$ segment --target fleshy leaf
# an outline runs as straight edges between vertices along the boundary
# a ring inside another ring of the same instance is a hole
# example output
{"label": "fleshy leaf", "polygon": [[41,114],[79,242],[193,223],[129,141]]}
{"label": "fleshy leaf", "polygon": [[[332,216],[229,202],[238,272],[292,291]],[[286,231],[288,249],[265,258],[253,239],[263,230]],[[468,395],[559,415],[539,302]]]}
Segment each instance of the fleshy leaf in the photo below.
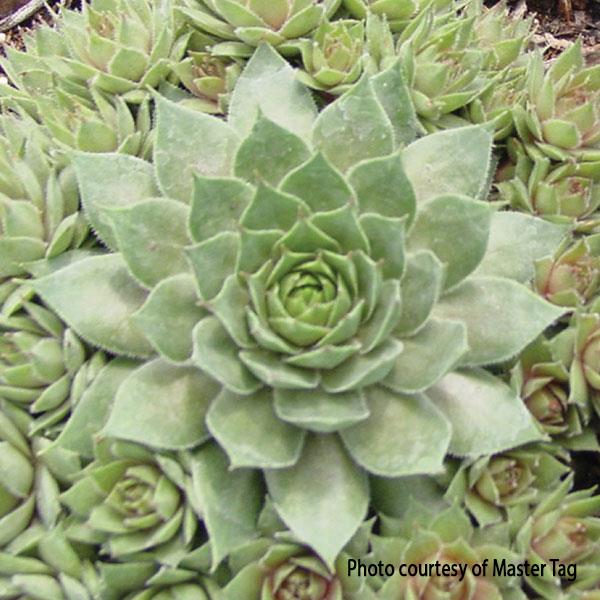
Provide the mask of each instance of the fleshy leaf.
{"label": "fleshy leaf", "polygon": [[394,129],[396,146],[403,146],[414,141],[419,131],[419,125],[409,89],[403,76],[401,62],[397,61],[394,65],[372,78],[372,86]]}
{"label": "fleshy leaf", "polygon": [[408,224],[412,223],[416,208],[415,196],[411,185],[403,169],[401,156],[397,153],[387,157],[373,159],[359,163],[349,174],[348,178],[355,191],[358,201],[359,212],[363,213],[372,212],[383,216],[400,218],[407,217]]}
{"label": "fleshy leaf", "polygon": [[403,338],[404,349],[397,359],[392,370],[382,383],[397,392],[410,394],[424,391],[435,383],[455,366],[468,349],[466,327],[461,322],[446,321],[430,319],[422,329],[415,335],[409,338]]}
{"label": "fleshy leaf", "polygon": [[305,432],[300,429],[280,420],[275,413],[271,390],[263,390],[248,396],[241,396],[223,389],[212,404],[207,416],[207,426],[213,435],[229,456],[232,468],[246,467],[263,468],[279,468],[292,466],[297,462],[303,447]]}
{"label": "fleshy leaf", "polygon": [[416,141],[406,148],[403,155],[403,161],[406,173],[413,186],[419,204],[443,194],[459,194],[482,200],[486,192],[491,164],[492,136],[485,126],[468,126],[430,134]]}
{"label": "fleshy leaf", "polygon": [[103,430],[103,434],[130,441],[138,442],[159,449],[183,449],[198,445],[210,437],[204,422],[208,406],[219,391],[219,385],[194,367],[180,367],[171,365],[159,358],[145,364],[130,375],[119,388],[108,422]]}
{"label": "fleshy leaf", "polygon": [[506,277],[524,283],[529,282],[535,275],[534,262],[548,255],[552,255],[568,231],[568,226],[555,224],[533,216],[516,212],[496,212],[492,218],[488,248],[484,258],[475,272],[479,276],[495,276]]}
{"label": "fleshy leaf", "polygon": [[353,197],[352,190],[341,175],[319,151],[308,161],[287,175],[281,184],[281,191],[294,195],[304,201],[314,212],[331,210],[345,206]]}
{"label": "fleshy leaf", "polygon": [[335,394],[331,394],[319,389],[315,390],[295,390],[279,389],[274,391],[275,410],[279,418],[303,428],[320,433],[334,432],[364,420],[370,415],[362,392],[357,391]]}
{"label": "fleshy leaf", "polygon": [[489,203],[472,200],[466,197],[453,195],[446,195],[435,198],[419,209],[415,223],[409,234],[408,244],[409,250],[431,250],[446,266],[445,288],[450,288],[460,282],[475,269],[484,257],[488,241],[492,211]]}
{"label": "fleshy leaf", "polygon": [[310,154],[306,144],[299,137],[266,118],[261,113],[251,132],[241,143],[235,157],[234,170],[236,176],[255,184],[265,182],[275,186],[291,171],[299,166],[309,158]]}
{"label": "fleshy leaf", "polygon": [[338,554],[358,529],[367,513],[369,498],[369,490],[367,476],[352,463],[338,438],[334,434],[324,435],[313,434],[307,439],[304,451],[298,463],[290,469],[270,470],[265,473],[269,493],[280,516],[299,539],[313,548],[332,569]]}
{"label": "fleshy leaf", "polygon": [[397,331],[401,334],[406,335],[416,332],[426,322],[442,291],[445,272],[443,265],[432,251],[427,250],[413,253],[408,255],[405,273],[401,283],[402,311]]}
{"label": "fleshy leaf", "polygon": [[471,277],[441,299],[435,307],[433,314],[439,318],[461,321],[466,324],[469,349],[460,363],[467,365],[484,365],[496,363],[509,359],[517,354],[565,312],[564,308],[554,306],[523,286],[511,280],[499,278],[479,278]]}
{"label": "fleshy leaf", "polygon": [[234,153],[238,143],[237,135],[227,123],[215,117],[184,107],[163,98],[157,97],[157,127],[154,151],[154,161],[160,186],[164,194],[168,197],[188,203],[192,201],[195,173],[210,176],[230,176]]}
{"label": "fleshy leaf", "polygon": [[153,349],[131,317],[141,306],[146,298],[147,294],[130,275],[121,256],[117,253],[86,258],[32,282],[32,287],[57,314],[84,339],[93,344],[117,354],[132,356],[147,356],[153,354]]}
{"label": "fleshy leaf", "polygon": [[497,453],[543,438],[523,402],[515,391],[499,379],[480,369],[466,369],[448,374],[437,384],[428,390],[427,394],[452,425],[453,434],[449,452],[462,457],[475,457]]}
{"label": "fleshy leaf", "polygon": [[[191,461],[192,485],[202,507],[203,512],[202,517],[210,536],[213,570],[232,551],[250,541],[257,536],[256,527],[264,493],[258,472],[247,469],[238,469],[232,472],[229,468],[227,457],[216,445],[211,443],[204,446],[194,454]],[[227,497],[227,502],[222,501]]]}
{"label": "fleshy leaf", "polygon": [[354,460],[371,473],[388,477],[393,477],[417,474],[432,474],[442,472],[444,459],[450,440],[451,430],[448,422],[425,395],[401,395],[380,387],[373,386],[366,391],[367,399],[370,415],[367,420],[340,432],[343,441]]}
{"label": "fleshy leaf", "polygon": [[394,133],[389,120],[373,90],[368,78],[364,77],[345,94],[322,111],[316,121],[313,137],[314,145],[338,168],[344,172],[362,160],[390,154],[394,149]]}
{"label": "fleshy leaf", "polygon": [[123,154],[90,154],[81,153],[73,155],[73,163],[77,176],[85,213],[92,227],[102,241],[112,250],[116,250],[117,246],[110,220],[98,209],[102,207],[126,207],[145,199],[158,196],[159,192],[155,181],[153,168],[151,164],[138,158]]}
{"label": "fleshy leaf", "polygon": [[104,211],[105,218],[111,222],[120,252],[125,260],[131,273],[141,284],[150,288],[169,276],[189,272],[189,266],[185,258],[184,249],[190,242],[187,231],[188,209],[181,202],[160,198],[141,201],[130,207],[108,211]]}
{"label": "fleshy leaf", "polygon": [[236,231],[241,215],[252,199],[253,193],[253,188],[241,180],[230,178],[214,178],[197,175],[194,181],[194,196],[192,202],[189,227],[193,239],[198,242],[202,242],[221,232],[228,231]]}
{"label": "fleshy leaf", "polygon": [[237,82],[232,97],[229,112],[229,121],[241,136],[248,135],[255,122],[259,111],[272,121],[308,141],[317,112],[309,90],[297,81],[294,71],[286,61],[268,44],[262,44],[248,62],[244,71]]}
{"label": "fleshy leaf", "polygon": [[191,357],[193,348],[192,337],[192,331],[195,326],[208,313],[203,308],[199,307],[195,281],[193,276],[182,274],[163,280],[153,289],[145,303],[134,316],[135,321],[153,346],[159,353],[168,359],[177,362],[185,361]]}
{"label": "fleshy leaf", "polygon": [[115,359],[105,366],[87,389],[75,407],[63,430],[55,442],[57,446],[76,452],[86,458],[93,458],[93,438],[105,425],[116,394],[123,381],[139,366],[136,362],[125,359]]}
{"label": "fleshy leaf", "polygon": [[262,385],[250,372],[240,360],[238,356],[239,349],[233,342],[220,322],[214,317],[208,317],[199,322],[193,331],[194,347],[193,362],[232,391],[239,394],[249,394],[258,390]]}

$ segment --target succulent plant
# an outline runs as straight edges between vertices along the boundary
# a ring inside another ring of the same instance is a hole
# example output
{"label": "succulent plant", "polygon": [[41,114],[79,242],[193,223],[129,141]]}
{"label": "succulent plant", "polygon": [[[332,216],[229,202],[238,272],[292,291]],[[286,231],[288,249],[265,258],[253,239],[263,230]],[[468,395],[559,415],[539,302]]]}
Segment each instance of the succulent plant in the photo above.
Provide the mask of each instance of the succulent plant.
{"label": "succulent plant", "polygon": [[484,71],[485,61],[485,54],[477,45],[474,30],[476,17],[446,18],[441,20],[436,18],[433,9],[429,8],[422,16],[410,34],[400,38],[399,52],[407,76],[417,113],[428,130],[436,131],[436,124],[444,117],[466,106],[483,93],[492,83],[491,77]]}
{"label": "succulent plant", "polygon": [[595,234],[573,241],[567,237],[554,256],[542,258],[536,262],[536,273],[535,284],[537,291],[549,301],[555,304],[574,308],[588,304],[598,295],[600,284],[600,234]]}
{"label": "succulent plant", "polygon": [[368,587],[365,577],[349,574],[349,556],[342,554],[332,570],[311,550],[290,540],[259,538],[238,550],[239,557],[234,554],[230,562],[236,565],[231,580],[224,590],[228,600],[261,600],[265,598],[281,599],[330,600],[375,600],[375,592]]}
{"label": "succulent plant", "polygon": [[575,580],[574,574],[578,574],[573,589],[585,589],[586,584],[596,585],[599,576],[598,569],[600,554],[600,496],[594,495],[594,489],[576,491],[569,494],[572,478],[568,477],[561,486],[533,511],[531,516],[518,535],[517,544],[531,562],[544,566],[543,573],[537,576],[533,575],[526,578],[527,584],[542,598],[549,599],[558,598],[561,590],[568,588]]}
{"label": "succulent plant", "polygon": [[542,430],[553,438],[558,440],[562,446],[591,450],[595,450],[598,446],[595,435],[585,427],[586,419],[570,395],[569,380],[569,372],[563,363],[554,356],[549,341],[542,338],[533,343],[520,354],[519,361],[511,371],[511,382],[520,392],[524,403]]}
{"label": "succulent plant", "polygon": [[303,40],[300,45],[304,71],[299,72],[300,80],[311,88],[327,91],[332,94],[339,94],[345,91],[360,78],[363,67],[363,54],[365,50],[365,35],[363,21],[338,20],[332,22],[324,21],[314,33],[311,40]]}
{"label": "succulent plant", "polygon": [[172,68],[182,85],[193,95],[191,97],[180,100],[183,105],[199,109],[205,112],[215,114],[226,114],[230,95],[241,72],[241,68],[238,61],[231,59],[212,55],[209,51],[189,51],[187,57]]}
{"label": "succulent plant", "polygon": [[[563,312],[513,280],[495,275],[494,253],[486,258],[490,228],[504,228],[488,204],[475,199],[485,193],[492,140],[485,128],[471,127],[429,136],[400,148],[414,137],[414,118],[398,91],[403,87],[398,64],[373,79],[365,78],[317,117],[311,99],[284,61],[266,45],[250,61],[234,92],[228,123],[159,98],[154,165],[122,154],[81,154],[74,158],[88,219],[111,253],[85,259],[36,280],[33,288],[85,341],[116,354],[141,357],[145,362],[120,386],[103,434],[161,449],[188,449],[213,436],[226,451],[233,468],[265,469],[267,487],[282,518],[303,543],[311,545],[329,566],[364,518],[369,498],[367,473],[389,476],[439,472],[448,447],[458,455],[501,451],[541,436],[516,393],[477,367],[512,358]],[[501,432],[485,417],[460,419],[475,394],[505,416],[511,427]],[[472,426],[491,432],[476,447],[464,446]],[[318,517],[304,513],[306,493],[319,505]],[[524,216],[526,227],[535,231],[536,219]],[[496,319],[485,319],[492,298]],[[522,244],[539,243],[534,232]],[[471,369],[452,373],[457,364]]]}
{"label": "succulent plant", "polygon": [[70,527],[68,532],[74,539],[102,544],[103,551],[115,559],[124,559],[131,556],[139,557],[143,553],[157,552],[160,548],[176,540],[180,549],[189,548],[197,530],[199,520],[193,506],[190,478],[179,463],[169,456],[151,453],[142,446],[109,442],[99,458],[87,467],[80,478],[61,496],[61,500],[78,521]]}
{"label": "succulent plant", "polygon": [[[383,537],[374,540],[375,558],[395,565],[403,564],[406,571],[396,573],[385,582],[378,595],[381,600],[474,600],[482,598],[493,600],[516,600],[525,598],[516,577],[498,576],[491,568],[494,560],[517,564],[521,557],[508,549],[508,536],[501,530],[495,531],[488,529],[474,530],[467,515],[457,505],[433,515],[422,509],[412,509],[401,522],[384,518],[382,526]],[[489,561],[486,576],[473,574],[472,566],[482,564],[485,560]],[[415,571],[409,574],[408,566]]]}
{"label": "succulent plant", "polygon": [[60,67],[65,64],[71,76],[85,82],[92,87],[114,95],[121,95],[129,101],[139,102],[146,96],[146,87],[156,87],[168,75],[171,64],[179,61],[185,48],[184,41],[177,38],[174,14],[170,0],[159,0],[151,2],[147,0],[95,0],[82,6],[82,11],[68,10],[62,12],[58,24],[58,31],[69,51],[69,57],[60,59]]}
{"label": "succulent plant", "polygon": [[487,55],[485,62],[486,69],[497,71],[515,67],[524,62],[525,56],[525,50],[532,36],[533,30],[533,18],[511,14],[504,1],[498,2],[489,8],[478,1],[468,3],[467,10],[476,15],[475,32],[479,47],[483,49]]}
{"label": "succulent plant", "polygon": [[495,131],[494,140],[498,142],[506,139],[514,130],[513,109],[516,104],[520,104],[524,98],[524,87],[527,75],[523,72],[512,72],[508,71],[505,75],[484,91],[465,108],[464,115],[467,120],[475,124],[484,123],[492,123]]}
{"label": "succulent plant", "polygon": [[52,448],[49,442],[43,438],[37,437],[30,441],[26,438],[31,425],[31,419],[26,412],[0,399],[0,453],[3,471],[6,475],[0,485],[1,508],[0,513],[0,546],[4,553],[18,555],[21,550],[38,544],[47,537],[47,532],[53,529],[59,521],[62,511],[58,500],[61,487],[68,483],[81,467],[79,459],[75,454],[59,448]]}
{"label": "succulent plant", "polygon": [[104,363],[103,352],[96,352],[89,357],[85,347],[75,334],[69,329],[49,310],[27,297],[33,294],[24,292],[24,302],[19,310],[7,312],[0,317],[0,395],[10,401],[27,406],[34,419],[27,435],[34,435],[41,432],[46,436],[55,437],[62,427],[72,408],[79,400]]}
{"label": "succulent plant", "polygon": [[569,385],[570,389],[569,402],[578,406],[585,420],[588,421],[593,410],[600,414],[600,341],[600,301],[596,300],[583,312],[577,313],[573,316],[569,327],[557,335],[552,341],[553,351],[557,359],[561,361],[569,371]]}
{"label": "succulent plant", "polygon": [[295,54],[298,50],[288,42],[310,36],[325,18],[331,17],[340,6],[341,0],[275,0],[268,2],[258,2],[250,0],[195,0],[180,10],[194,26],[218,39],[227,41],[217,46],[220,54],[229,54],[237,56],[250,56],[257,45],[267,42],[285,54]]}
{"label": "succulent plant", "polygon": [[414,16],[419,7],[420,3],[413,0],[343,0],[345,6],[352,16],[358,19],[366,19],[369,14],[385,17],[390,26],[393,31],[401,31],[406,25],[410,18]]}
{"label": "succulent plant", "polygon": [[83,216],[79,211],[79,197],[73,171],[70,167],[65,168],[52,154],[50,142],[38,126],[29,119],[20,119],[7,115],[1,118],[0,127],[3,134],[0,141],[0,281],[5,278],[27,274],[22,264],[46,257],[51,258],[69,249],[80,247],[88,236],[88,227]]}
{"label": "succulent plant", "polygon": [[460,501],[481,527],[506,520],[514,534],[531,513],[531,507],[539,503],[544,497],[557,488],[562,477],[569,473],[568,454],[556,447],[555,446],[525,447],[470,461],[462,461],[445,495],[449,501],[456,500]]}
{"label": "succulent plant", "polygon": [[580,160],[597,162],[600,158],[600,114],[598,109],[600,94],[600,66],[585,67],[580,40],[557,58],[545,72],[541,53],[535,52],[528,68],[529,74],[528,95],[529,101],[525,107],[515,106],[515,121],[520,139],[527,144],[532,144],[553,160],[564,161],[574,158]]}
{"label": "succulent plant", "polygon": [[497,185],[502,199],[508,202],[513,209],[532,213],[554,222],[572,225],[575,230],[585,233],[593,230],[598,224],[597,212],[600,205],[600,162],[588,162],[572,161],[560,163],[553,162],[541,152],[529,146],[525,147],[516,138],[511,138],[507,144],[511,165],[500,170],[498,176],[499,181]]}

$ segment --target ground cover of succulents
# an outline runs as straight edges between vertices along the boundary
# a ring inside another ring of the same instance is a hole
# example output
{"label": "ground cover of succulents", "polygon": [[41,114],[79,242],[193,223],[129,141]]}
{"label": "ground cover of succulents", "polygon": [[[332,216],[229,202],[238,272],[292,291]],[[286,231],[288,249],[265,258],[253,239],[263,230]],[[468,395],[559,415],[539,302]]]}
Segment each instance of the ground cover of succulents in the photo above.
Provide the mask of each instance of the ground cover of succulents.
{"label": "ground cover of succulents", "polygon": [[24,51],[6,48],[0,90],[0,598],[27,600],[595,600],[600,599],[600,509],[597,426],[600,404],[600,66],[586,65],[579,41],[550,61],[532,42],[532,20],[512,17],[503,4],[489,9],[472,0],[93,0],[30,33]]}

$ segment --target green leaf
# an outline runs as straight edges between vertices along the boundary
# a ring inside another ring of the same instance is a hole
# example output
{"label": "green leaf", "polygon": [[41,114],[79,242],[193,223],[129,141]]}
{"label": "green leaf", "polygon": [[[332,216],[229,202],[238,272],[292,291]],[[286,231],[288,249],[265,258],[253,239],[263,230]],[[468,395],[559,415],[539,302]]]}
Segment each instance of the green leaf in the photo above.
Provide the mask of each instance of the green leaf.
{"label": "green leaf", "polygon": [[395,154],[388,157],[377,158],[366,161],[360,163],[350,171],[348,178],[357,196],[359,212],[364,213],[372,212],[383,216],[396,218],[407,217],[408,224],[412,223],[416,209],[416,201],[412,187],[403,169],[401,155]]}
{"label": "green leaf", "polygon": [[548,255],[552,255],[568,232],[568,225],[558,225],[530,215],[514,212],[497,212],[493,214],[487,252],[474,274],[481,276],[493,276],[506,277],[527,284],[535,275],[534,262]]}
{"label": "green leaf", "polygon": [[320,389],[307,391],[301,390],[275,389],[274,394],[274,404],[277,415],[283,420],[302,428],[321,433],[327,433],[337,431],[364,420],[370,415],[362,391],[354,391],[336,394],[331,394]]}
{"label": "green leaf", "polygon": [[243,362],[254,375],[270,387],[278,388],[297,389],[311,389],[316,388],[319,382],[319,372],[305,369],[286,364],[278,355],[264,350],[246,350],[239,353],[240,358]]}
{"label": "green leaf", "polygon": [[371,213],[360,216],[360,223],[368,238],[371,246],[370,258],[382,262],[382,270],[384,278],[400,279],[404,273],[405,259],[405,229],[406,225],[405,218],[391,218]]}
{"label": "green leaf", "polygon": [[339,439],[334,434],[320,435],[313,434],[307,441],[302,457],[296,465],[288,469],[270,470],[265,473],[268,489],[278,513],[295,535],[318,553],[332,570],[336,557],[358,529],[367,513],[369,500],[369,489],[366,474],[356,467],[347,455]]}
{"label": "green leaf", "polygon": [[286,176],[280,186],[282,191],[291,194],[304,201],[315,212],[327,211],[342,207],[353,199],[353,192],[342,176],[319,151],[308,161]]}
{"label": "green leaf", "polygon": [[81,197],[86,216],[97,235],[109,248],[116,251],[117,243],[112,228],[112,224],[106,213],[100,211],[101,206],[116,208],[129,206],[143,200],[160,195],[155,182],[153,167],[150,163],[128,155],[107,153],[101,154],[90,154],[78,153],[73,156],[73,164],[78,180]]}
{"label": "green leaf", "polygon": [[240,218],[253,196],[253,188],[244,182],[233,178],[213,178],[196,175],[194,179],[194,193],[191,210],[189,227],[192,238],[198,242],[202,242],[220,233],[228,231],[234,232],[237,230]]}
{"label": "green leaf", "polygon": [[412,337],[402,339],[404,349],[397,359],[391,372],[381,383],[399,393],[413,394],[424,391],[435,383],[455,366],[468,349],[466,327],[462,322],[444,321],[431,318],[419,332]]}
{"label": "green leaf", "polygon": [[310,154],[308,147],[299,137],[260,114],[251,132],[241,143],[235,157],[234,169],[235,176],[257,185],[263,181],[275,186],[291,171],[300,165],[309,158]]}
{"label": "green leaf", "polygon": [[194,278],[189,275],[182,274],[161,281],[150,294],[146,301],[134,316],[135,321],[158,353],[170,360],[177,362],[185,361],[191,357],[193,348],[192,331],[196,324],[207,315],[206,310],[198,306],[198,297]]}
{"label": "green leaf", "polygon": [[394,477],[418,474],[428,474],[441,473],[443,469],[443,462],[450,440],[451,430],[448,422],[425,395],[401,395],[380,387],[374,386],[366,390],[367,399],[370,415],[368,419],[354,426],[340,432],[344,444],[355,461],[372,474],[388,477]]}
{"label": "green leaf", "polygon": [[100,210],[106,220],[110,220],[120,250],[132,275],[143,285],[151,288],[164,279],[173,275],[189,272],[189,266],[185,258],[184,249],[190,242],[187,230],[189,209],[179,202],[162,198],[143,200],[128,208]]}
{"label": "green leaf", "polygon": [[[229,553],[257,537],[256,526],[263,499],[264,492],[258,471],[239,469],[232,472],[229,468],[227,457],[216,445],[211,443],[204,446],[192,455],[191,462],[191,469],[193,490],[198,497],[203,511],[202,518],[209,533],[211,548],[213,571]],[[227,502],[222,501],[227,497]]]}
{"label": "green leaf", "polygon": [[186,249],[186,254],[194,272],[199,293],[204,300],[210,300],[220,292],[226,279],[234,273],[240,250],[240,239],[237,233],[226,231],[218,233],[213,237]]}
{"label": "green leaf", "polygon": [[409,89],[403,76],[401,62],[397,61],[394,65],[372,78],[372,86],[394,129],[396,147],[405,145],[414,141],[419,131],[419,125]]}
{"label": "green leaf", "polygon": [[272,391],[264,389],[249,396],[241,396],[223,389],[212,404],[207,416],[207,426],[213,435],[229,456],[232,468],[247,467],[262,468],[280,468],[295,465],[300,455],[304,442],[305,432],[279,419],[273,408]]}
{"label": "green leaf", "polygon": [[228,124],[219,119],[185,107],[157,96],[156,137],[154,148],[154,161],[159,184],[165,196],[190,204],[193,194],[195,173],[210,176],[230,176],[235,151],[238,145],[238,137]]}
{"label": "green leaf", "polygon": [[133,314],[138,310],[145,300],[147,294],[130,275],[121,256],[117,254],[109,254],[84,259],[32,282],[32,287],[57,314],[84,339],[90,343],[117,354],[129,356],[150,356],[153,352],[152,348],[132,318]]}
{"label": "green leaf", "polygon": [[205,415],[211,402],[219,390],[218,384],[195,368],[170,365],[161,359],[156,359],[145,364],[130,375],[119,388],[108,422],[103,430],[103,434],[161,449],[181,449],[193,447],[208,439],[209,435],[204,422]]}
{"label": "green leaf", "polygon": [[516,355],[565,312],[564,308],[554,306],[521,285],[511,280],[499,278],[478,278],[472,277],[441,298],[434,310],[434,316],[444,319],[461,321],[466,325],[469,349],[460,364],[467,365],[484,365],[502,362]]}
{"label": "green leaf", "polygon": [[344,172],[360,161],[392,153],[394,149],[394,133],[388,118],[374,92],[368,78],[364,77],[341,97],[322,111],[316,121],[313,136],[313,144],[330,160],[332,164]]}
{"label": "green leaf", "polygon": [[76,452],[82,456],[90,459],[94,458],[93,442],[96,435],[104,426],[107,420],[117,392],[123,382],[139,365],[134,361],[118,358],[107,364],[98,374],[92,383],[86,390],[74,409],[64,428],[54,444],[59,447]]}
{"label": "green leaf", "polygon": [[250,394],[258,390],[263,385],[251,373],[241,361],[238,355],[239,350],[216,317],[207,317],[198,323],[193,332],[194,346],[193,362],[202,369],[220,382],[231,391],[243,395]]}
{"label": "green leaf", "polygon": [[484,199],[487,189],[491,164],[492,136],[485,126],[468,126],[430,134],[416,141],[406,148],[403,155],[403,161],[406,173],[413,186],[418,203],[426,202],[442,194],[457,194],[479,199]]}
{"label": "green leaf", "polygon": [[297,81],[294,71],[286,61],[268,44],[262,44],[248,62],[234,89],[229,110],[229,121],[242,137],[246,136],[252,128],[259,112],[274,122],[308,141],[317,115],[317,110],[308,89]]}
{"label": "green leaf", "polygon": [[451,288],[468,276],[478,265],[484,257],[488,241],[492,211],[490,204],[455,195],[448,195],[435,198],[420,208],[414,225],[409,234],[408,243],[409,250],[432,250],[446,267],[445,288]]}
{"label": "green leaf", "polygon": [[442,264],[432,251],[419,251],[408,255],[405,274],[401,282],[402,312],[397,329],[398,334],[403,336],[415,333],[427,320],[440,295],[443,285],[445,271]]}
{"label": "green leaf", "polygon": [[480,369],[467,369],[449,374],[426,393],[451,423],[453,432],[449,452],[462,457],[477,457],[501,452],[543,438],[523,402],[515,391],[499,379]]}

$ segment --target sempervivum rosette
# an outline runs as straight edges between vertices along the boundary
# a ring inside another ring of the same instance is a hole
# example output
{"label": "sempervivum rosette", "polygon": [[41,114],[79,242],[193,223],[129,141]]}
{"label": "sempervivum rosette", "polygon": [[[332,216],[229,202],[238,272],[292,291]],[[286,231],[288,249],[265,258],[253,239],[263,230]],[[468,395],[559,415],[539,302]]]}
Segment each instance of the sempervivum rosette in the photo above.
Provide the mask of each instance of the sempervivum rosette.
{"label": "sempervivum rosette", "polygon": [[[494,560],[515,563],[520,562],[521,556],[509,549],[509,541],[506,530],[501,527],[474,528],[465,512],[456,506],[439,511],[434,515],[421,507],[413,506],[402,520],[382,518],[381,536],[373,539],[375,560],[403,566],[403,571],[387,579],[377,596],[382,600],[522,600],[527,597],[519,587],[518,578],[499,574],[491,566]],[[487,561],[490,566],[484,574],[474,572],[473,567]]]}
{"label": "sempervivum rosette", "polygon": [[[269,492],[287,526],[329,564],[363,520],[369,500],[367,472],[389,477],[440,471],[448,447],[459,456],[502,451],[540,436],[526,408],[511,389],[476,367],[513,357],[563,312],[510,278],[497,276],[496,252],[486,256],[490,232],[520,233],[477,198],[486,192],[492,135],[478,126],[432,135],[413,143],[415,120],[406,99],[398,64],[372,79],[366,78],[317,116],[309,94],[277,52],[261,47],[237,82],[228,123],[159,98],[154,164],[121,154],[78,155],[75,160],[85,209],[95,231],[111,251],[49,274],[33,283],[36,290],[84,340],[118,354],[140,357],[145,361],[119,388],[104,434],[164,449],[192,448],[213,436],[239,473],[205,460],[204,477],[239,478],[241,484],[256,490],[242,468],[264,469]],[[531,256],[554,247],[554,226],[520,214],[529,233],[510,249]],[[473,408],[472,402],[489,406],[509,424],[506,430],[492,424],[485,409]],[[219,519],[206,519],[210,534],[215,535]],[[471,368],[447,375],[458,365]]]}

